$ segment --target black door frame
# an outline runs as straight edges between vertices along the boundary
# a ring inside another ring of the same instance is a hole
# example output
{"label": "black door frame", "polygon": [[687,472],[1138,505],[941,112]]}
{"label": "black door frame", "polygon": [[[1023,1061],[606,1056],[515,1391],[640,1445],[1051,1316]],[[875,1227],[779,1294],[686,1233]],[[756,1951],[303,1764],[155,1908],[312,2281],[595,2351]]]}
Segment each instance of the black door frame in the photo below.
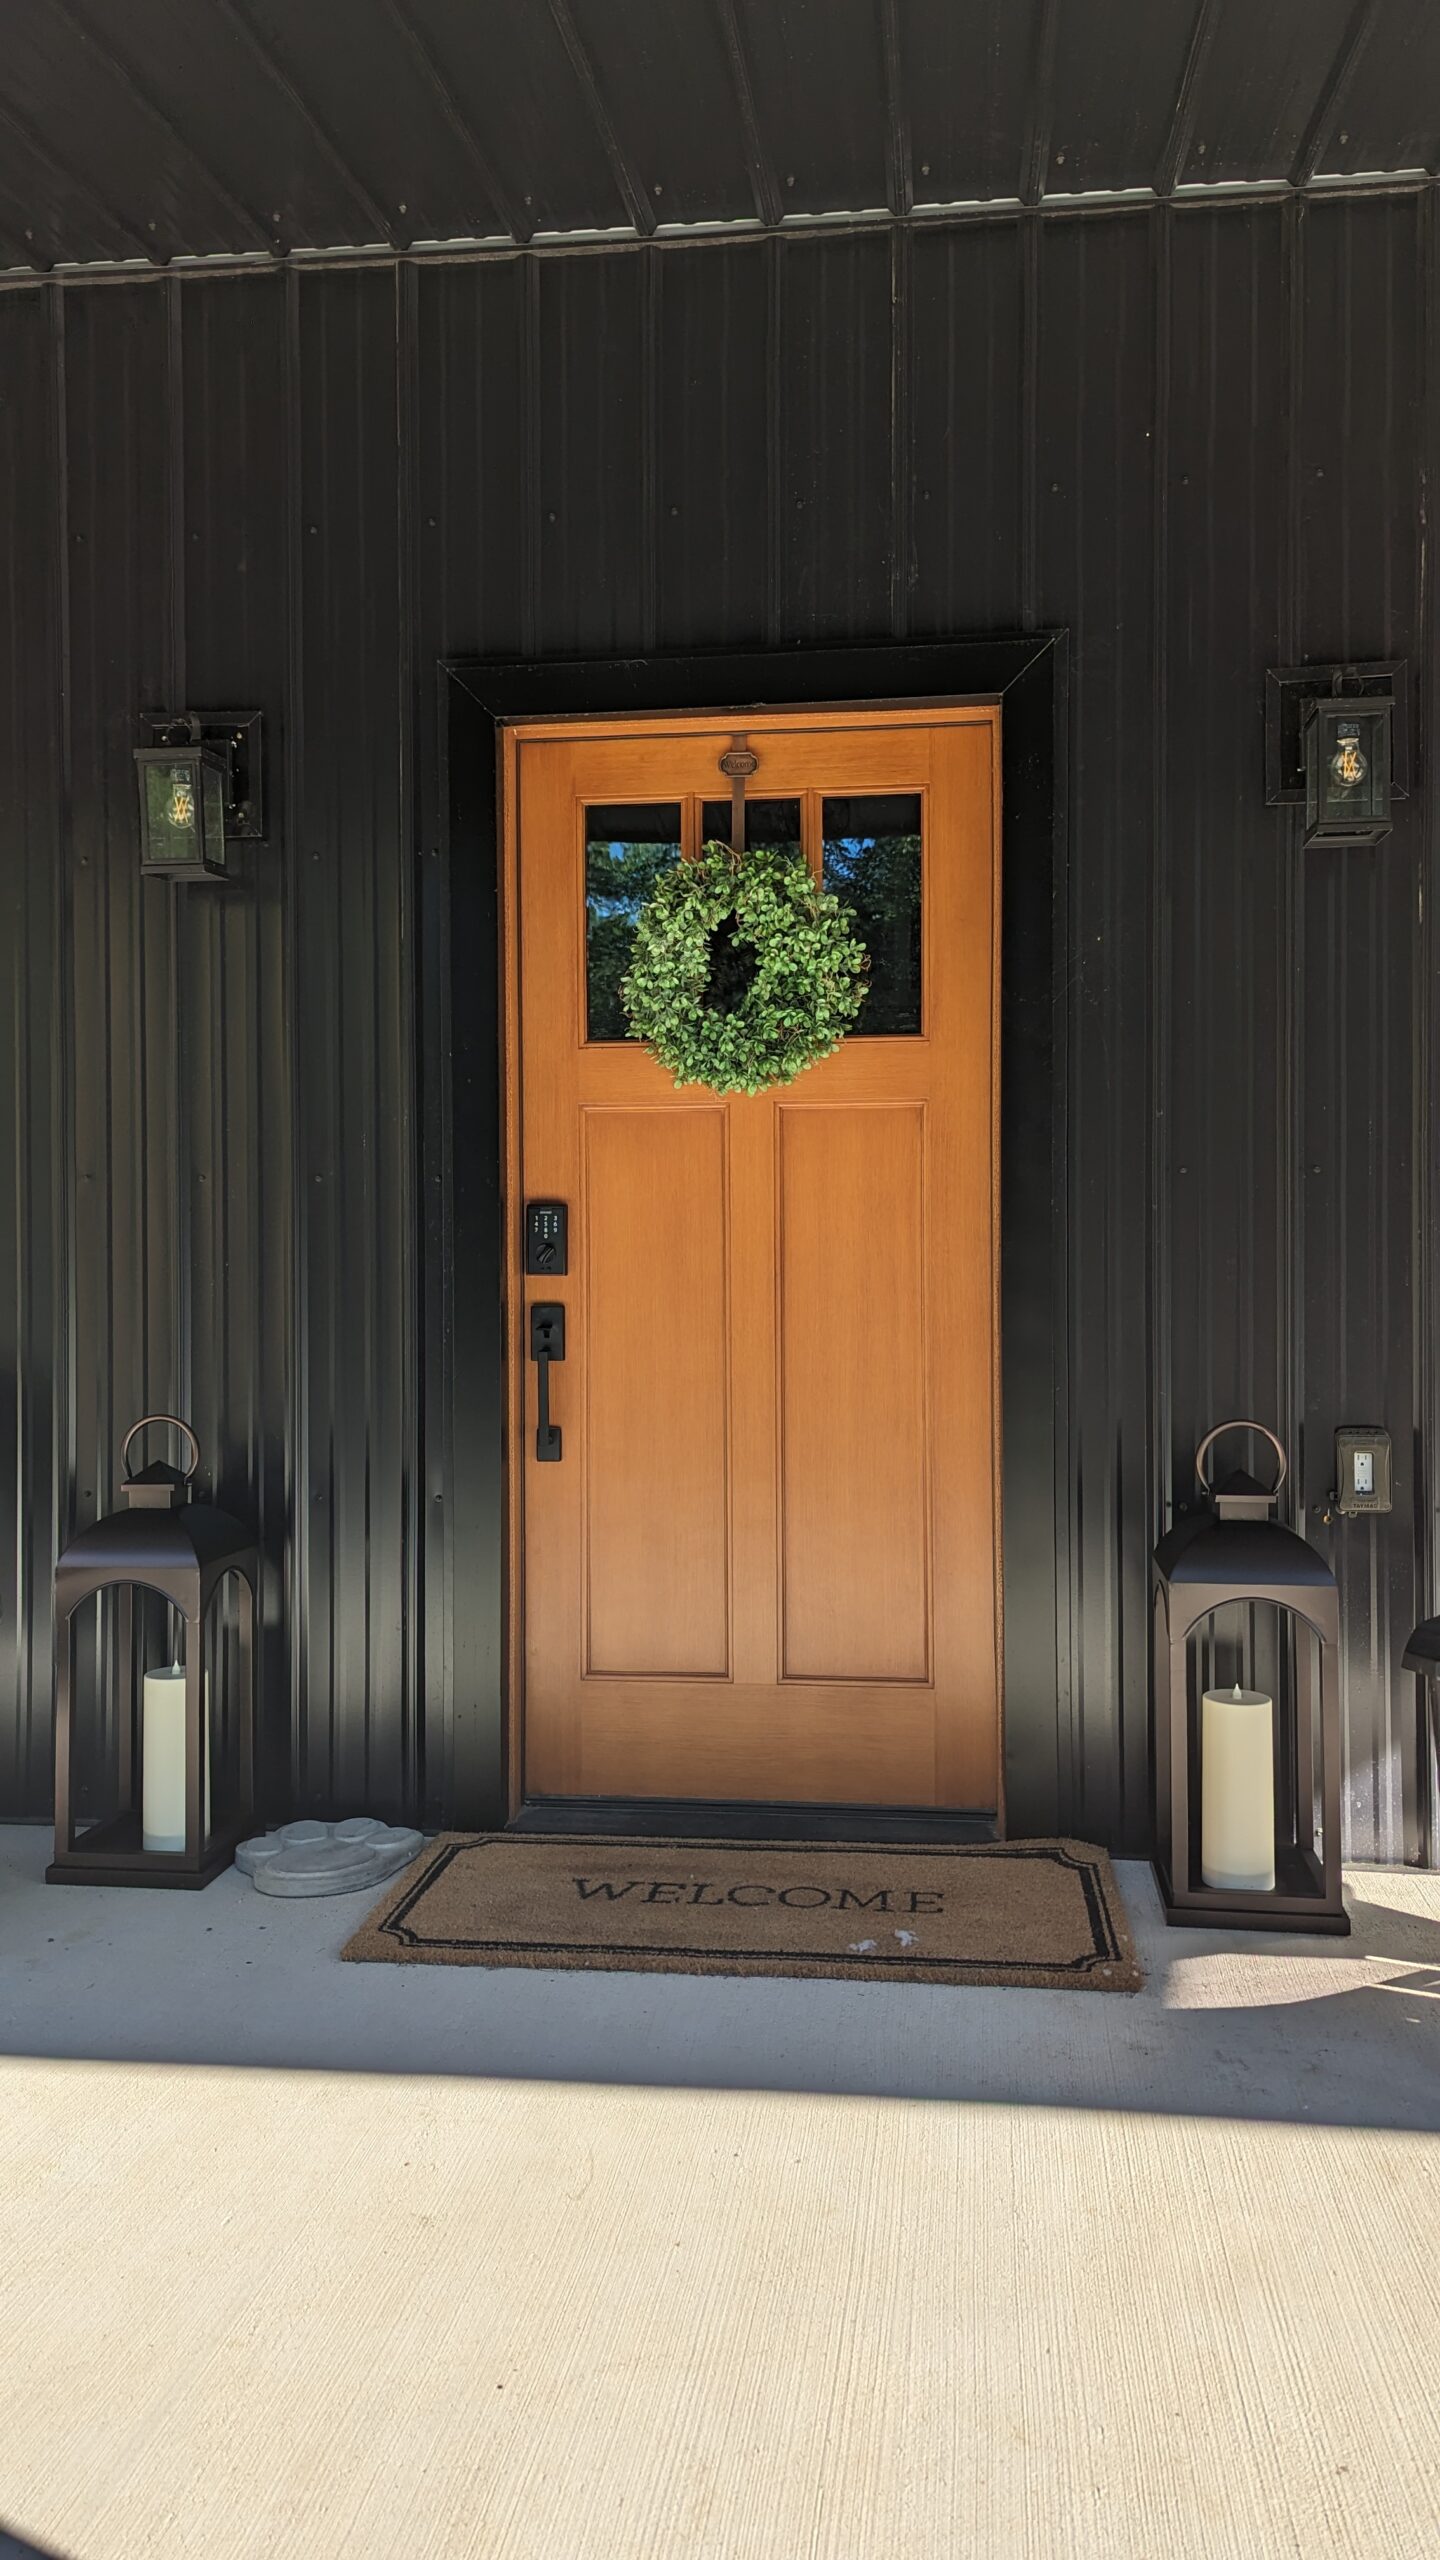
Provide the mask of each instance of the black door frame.
{"label": "black door frame", "polygon": [[448,927],[421,957],[421,990],[449,1021],[448,1041],[421,1027],[422,1291],[440,1356],[425,1356],[427,1476],[448,1548],[450,1711],[442,1769],[429,1768],[427,1794],[447,1825],[490,1828],[507,1820],[505,1581],[505,1363],[499,793],[499,726],[513,720],[700,711],[738,718],[757,708],[998,701],[1002,709],[1001,1080],[1001,1277],[1003,1712],[1006,1827],[1011,1837],[1053,1831],[1060,1805],[1060,1720],[1069,1685],[1059,1482],[1067,1443],[1066,1306],[1067,635],[521,663],[458,659],[441,665],[442,805],[448,809]]}

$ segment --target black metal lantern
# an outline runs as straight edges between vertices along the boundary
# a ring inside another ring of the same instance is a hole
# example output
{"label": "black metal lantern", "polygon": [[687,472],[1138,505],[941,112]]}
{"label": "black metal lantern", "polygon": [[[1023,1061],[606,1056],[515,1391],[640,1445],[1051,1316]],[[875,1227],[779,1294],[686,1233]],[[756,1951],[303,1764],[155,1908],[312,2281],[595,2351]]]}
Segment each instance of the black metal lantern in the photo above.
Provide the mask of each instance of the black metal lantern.
{"label": "black metal lantern", "polygon": [[1265,758],[1267,804],[1304,810],[1302,837],[1305,847],[1374,845],[1391,832],[1393,805],[1409,796],[1410,772],[1408,733],[1409,674],[1405,660],[1336,662],[1268,671],[1266,683]]}
{"label": "black metal lantern", "polygon": [[134,750],[139,792],[142,872],[179,881],[226,877],[231,867],[228,848],[237,841],[262,839],[264,828],[262,749],[263,719],[259,713],[190,712],[146,716],[149,743]]}
{"label": "black metal lantern", "polygon": [[1391,739],[1392,705],[1390,700],[1337,694],[1313,698],[1305,705],[1303,717],[1303,753],[1306,792],[1304,845],[1374,845],[1391,832]]}
{"label": "black metal lantern", "polygon": [[[1279,1471],[1269,1490],[1239,1469],[1211,1494],[1212,1509],[1181,1522],[1159,1543],[1154,1556],[1154,1680],[1157,1876],[1168,1922],[1174,1924],[1349,1933],[1342,1893],[1338,1587],[1322,1556],[1272,1516],[1289,1468],[1276,1435],[1255,1422],[1233,1422],[1210,1431],[1195,1454],[1198,1485],[1209,1496],[1204,1459],[1223,1432],[1256,1431],[1277,1451]],[[1293,1633],[1288,1699],[1219,1684],[1197,1699],[1194,1654],[1218,1612],[1234,1604],[1277,1609]],[[1319,1653],[1318,1769],[1314,1656]],[[1321,1821],[1316,1833],[1317,1778]]]}
{"label": "black metal lantern", "polygon": [[[201,1459],[195,1434],[175,1416],[148,1416],[128,1433],[123,1452],[125,1507],[77,1534],[56,1567],[55,1850],[50,1882],[203,1886],[222,1870],[253,1826],[257,1552],[252,1534],[223,1510],[187,1498]],[[156,1461],[132,1476],[128,1457],[140,1433],[158,1422],[170,1425],[189,1441],[192,1462],[186,1473]],[[88,1617],[91,1640],[81,1648],[81,1614]]]}
{"label": "black metal lantern", "polygon": [[1402,1657],[1402,1669],[1415,1675],[1422,1704],[1428,1702],[1430,1730],[1433,1748],[1440,1759],[1440,1616],[1434,1616],[1420,1622],[1412,1631]]}
{"label": "black metal lantern", "polygon": [[225,810],[230,782],[224,757],[202,743],[198,732],[187,741],[135,749],[140,798],[142,871],[178,878],[189,876],[226,876]]}

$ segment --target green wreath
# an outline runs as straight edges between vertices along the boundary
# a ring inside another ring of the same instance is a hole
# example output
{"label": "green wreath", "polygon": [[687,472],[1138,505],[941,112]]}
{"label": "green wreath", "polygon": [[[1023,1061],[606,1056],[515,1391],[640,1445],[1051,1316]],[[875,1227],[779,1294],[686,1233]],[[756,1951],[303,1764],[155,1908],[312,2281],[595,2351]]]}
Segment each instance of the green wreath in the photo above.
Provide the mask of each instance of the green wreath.
{"label": "green wreath", "polygon": [[681,860],[659,878],[638,919],[630,965],[620,988],[631,1028],[680,1084],[753,1094],[789,1081],[836,1049],[856,1018],[866,992],[867,953],[846,910],[834,895],[819,888],[799,853],[757,847],[739,858],[728,846],[710,841],[695,860]]}

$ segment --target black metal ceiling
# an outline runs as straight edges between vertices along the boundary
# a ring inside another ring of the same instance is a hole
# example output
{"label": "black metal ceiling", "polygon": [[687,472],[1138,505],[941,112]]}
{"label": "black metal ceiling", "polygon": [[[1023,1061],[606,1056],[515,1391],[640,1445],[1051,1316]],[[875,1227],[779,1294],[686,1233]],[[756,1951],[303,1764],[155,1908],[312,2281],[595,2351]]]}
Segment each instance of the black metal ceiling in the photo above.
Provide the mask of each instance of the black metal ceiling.
{"label": "black metal ceiling", "polygon": [[1432,174],[1440,167],[1440,0],[6,0],[0,68],[0,269],[420,247],[901,214],[992,203],[1057,206],[1116,193],[1188,197],[1197,189],[1310,186]]}

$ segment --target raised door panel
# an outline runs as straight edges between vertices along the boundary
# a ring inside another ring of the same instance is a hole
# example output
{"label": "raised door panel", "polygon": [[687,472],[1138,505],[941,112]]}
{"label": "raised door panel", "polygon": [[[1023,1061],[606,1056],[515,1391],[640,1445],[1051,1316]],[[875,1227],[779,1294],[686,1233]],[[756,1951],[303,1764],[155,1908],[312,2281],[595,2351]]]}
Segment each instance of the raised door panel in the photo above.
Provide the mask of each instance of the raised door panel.
{"label": "raised door panel", "polygon": [[590,1109],[583,1112],[582,1226],[585,1239],[584,1434],[587,1671],[599,1675],[725,1677],[729,1668],[729,1534],[726,1120],[719,1106],[677,1110]]}
{"label": "raised door panel", "polygon": [[852,1682],[926,1680],[930,1673],[928,1457],[924,1272],[926,1126],[923,1107],[907,1104],[780,1108],[779,1117],[779,1272],[782,1451],[781,1547],[783,1671],[786,1678]]}

